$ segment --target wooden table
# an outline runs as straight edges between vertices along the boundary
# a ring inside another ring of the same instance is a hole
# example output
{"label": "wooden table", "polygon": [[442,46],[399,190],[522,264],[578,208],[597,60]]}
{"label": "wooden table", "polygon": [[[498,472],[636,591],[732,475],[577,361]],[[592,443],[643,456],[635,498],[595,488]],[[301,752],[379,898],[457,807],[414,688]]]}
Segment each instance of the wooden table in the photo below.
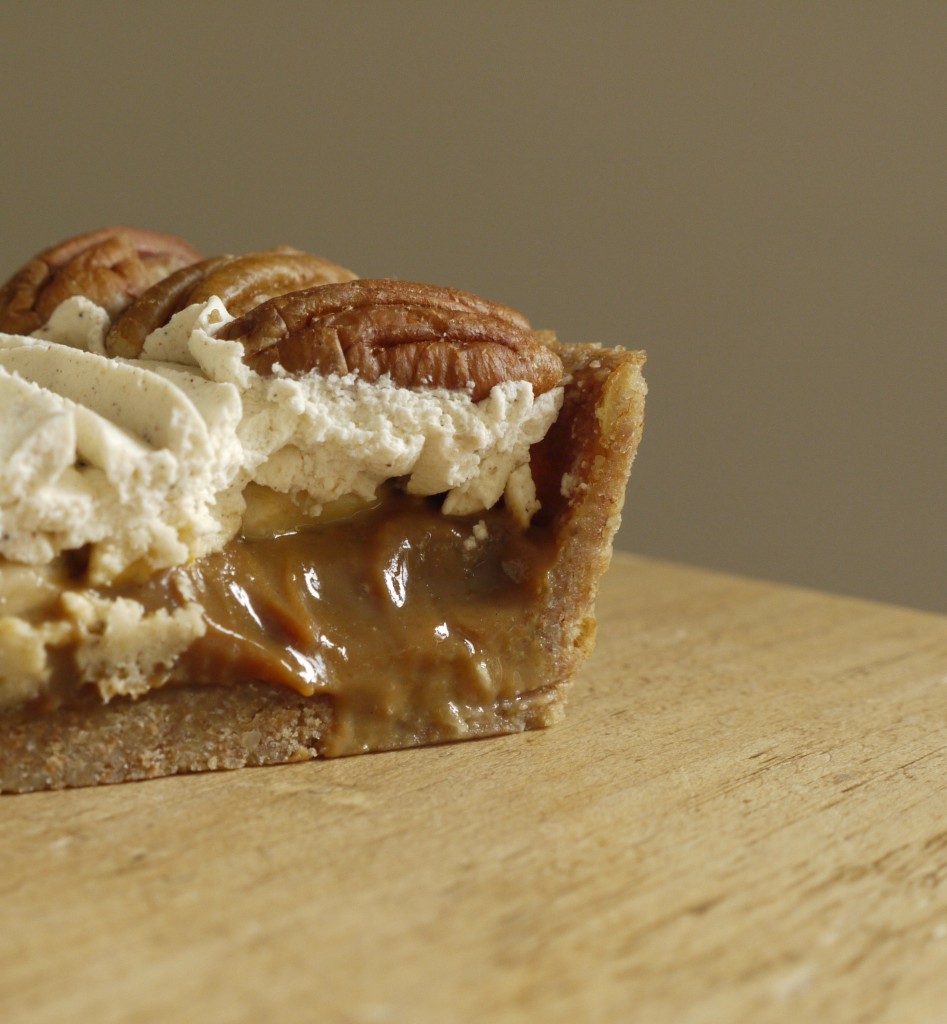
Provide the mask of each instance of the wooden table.
{"label": "wooden table", "polygon": [[78,791],[0,798],[0,1021],[17,1022],[337,1021],[352,1024],[431,1021],[891,1022],[947,1021],[947,618],[622,556],[616,558],[601,595],[599,644],[573,695],[566,723],[547,732],[440,748]]}

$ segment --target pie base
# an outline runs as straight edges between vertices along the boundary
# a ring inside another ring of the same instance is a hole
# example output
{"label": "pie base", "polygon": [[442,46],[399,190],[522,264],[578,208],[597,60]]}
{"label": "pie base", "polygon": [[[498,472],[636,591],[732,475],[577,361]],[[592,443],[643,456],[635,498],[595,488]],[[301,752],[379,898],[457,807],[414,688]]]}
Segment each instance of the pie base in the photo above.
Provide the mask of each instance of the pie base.
{"label": "pie base", "polygon": [[[281,688],[252,682],[236,687],[185,687],[155,691],[137,702],[124,700],[81,708],[71,707],[37,718],[36,713],[8,712],[3,715],[3,746],[0,762],[4,791],[22,793],[51,788],[80,787],[196,772],[303,761],[319,757],[333,717],[330,697],[306,697]],[[525,696],[512,704],[497,707],[493,730],[482,735],[513,733],[552,725],[563,716],[558,687],[549,687]]]}
{"label": "pie base", "polygon": [[[643,425],[645,386],[641,371],[644,354],[590,345],[562,345],[549,341],[563,360],[568,375],[562,412],[545,439],[532,450],[531,462],[542,507],[540,524],[553,532],[556,555],[537,599],[522,611],[550,655],[551,671],[545,685],[497,702],[462,737],[454,727],[423,729],[423,744],[543,728],[561,720],[572,677],[595,643],[594,603],[599,581],[607,567],[624,500],[625,488]],[[230,686],[166,686],[135,700],[119,697],[106,704],[93,700],[45,714],[19,707],[0,713],[0,791],[18,792],[126,781],[183,773],[300,761],[324,755],[333,725],[333,699],[325,695],[304,696],[282,687],[250,681]]]}

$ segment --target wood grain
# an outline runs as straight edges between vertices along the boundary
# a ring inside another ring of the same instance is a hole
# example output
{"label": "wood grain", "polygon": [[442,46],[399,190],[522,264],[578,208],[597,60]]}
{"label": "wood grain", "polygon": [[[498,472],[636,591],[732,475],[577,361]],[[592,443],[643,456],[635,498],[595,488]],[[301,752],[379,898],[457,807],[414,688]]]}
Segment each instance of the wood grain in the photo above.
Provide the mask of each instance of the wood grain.
{"label": "wood grain", "polygon": [[947,1006],[947,618],[625,557],[616,558],[601,596],[599,647],[576,686],[566,722],[550,731],[462,745],[326,762],[0,799],[0,1017],[4,1022],[335,1021],[356,1024],[452,1020],[527,1021],[823,1022],[944,1021]]}

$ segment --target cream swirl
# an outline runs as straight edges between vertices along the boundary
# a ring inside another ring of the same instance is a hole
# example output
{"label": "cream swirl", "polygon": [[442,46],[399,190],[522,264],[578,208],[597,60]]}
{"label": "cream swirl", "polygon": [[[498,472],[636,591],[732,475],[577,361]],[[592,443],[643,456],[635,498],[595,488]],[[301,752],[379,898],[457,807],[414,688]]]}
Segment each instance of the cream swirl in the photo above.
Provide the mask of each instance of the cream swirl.
{"label": "cream swirl", "polygon": [[139,559],[156,568],[173,565],[221,543],[239,525],[239,508],[234,501],[218,503],[216,499],[239,470],[240,447],[231,442],[241,416],[240,392],[232,385],[216,383],[179,369],[173,376],[187,376],[186,384],[145,363],[107,358],[93,350],[101,344],[101,330],[88,330],[88,324],[102,323],[95,307],[85,299],[74,298],[54,323],[53,337],[70,317],[75,323],[71,345],[39,338],[0,335],[0,554],[13,561],[43,564],[62,551],[91,546],[90,570],[94,581],[110,579]]}
{"label": "cream swirl", "polygon": [[89,546],[92,582],[109,581],[137,562],[149,570],[172,566],[220,547],[238,531],[244,507],[242,492],[250,481],[289,495],[309,514],[317,514],[325,503],[350,495],[369,500],[383,481],[400,477],[409,493],[447,495],[443,510],[449,514],[473,513],[491,506],[504,494],[523,523],[537,507],[528,469],[529,447],[546,433],[561,405],[561,388],[535,398],[529,382],[504,382],[477,404],[465,393],[398,387],[385,380],[370,384],[352,377],[259,377],[244,363],[241,343],[216,339],[215,334],[231,317],[217,298],[184,310],[146,340],[141,359],[106,358],[102,342],[108,315],[84,298],[72,298],[57,309],[47,326],[34,337],[0,335],[0,555],[12,561],[42,565],[63,551]]}

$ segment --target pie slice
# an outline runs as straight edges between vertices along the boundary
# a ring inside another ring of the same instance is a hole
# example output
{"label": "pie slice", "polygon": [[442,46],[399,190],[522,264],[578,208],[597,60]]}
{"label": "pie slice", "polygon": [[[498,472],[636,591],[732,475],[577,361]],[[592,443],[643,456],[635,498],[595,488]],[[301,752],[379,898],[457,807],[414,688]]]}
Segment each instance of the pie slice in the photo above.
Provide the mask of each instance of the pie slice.
{"label": "pie slice", "polygon": [[[278,250],[238,262],[229,279],[217,260],[193,262],[119,303],[85,299],[77,289],[33,336],[0,335],[0,494],[0,790],[22,792],[416,746],[546,727],[561,719],[568,688],[595,640],[595,592],[607,566],[643,421],[643,353],[559,342],[512,311],[461,292],[396,281],[365,281],[316,257],[303,271]],[[0,291],[0,332],[9,328]]]}

